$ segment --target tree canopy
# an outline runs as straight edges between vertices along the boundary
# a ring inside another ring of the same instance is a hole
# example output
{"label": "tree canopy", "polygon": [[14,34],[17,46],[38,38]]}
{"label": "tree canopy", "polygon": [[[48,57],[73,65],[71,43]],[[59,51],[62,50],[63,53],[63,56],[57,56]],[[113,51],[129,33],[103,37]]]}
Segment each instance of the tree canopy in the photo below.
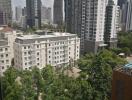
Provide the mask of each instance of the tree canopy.
{"label": "tree canopy", "polygon": [[102,51],[96,55],[90,54],[88,56],[88,54],[81,58],[78,62],[79,68],[81,69],[80,76],[76,78],[72,77],[69,77],[62,72],[58,71],[55,71],[53,67],[49,65],[41,70],[40,70],[36,67],[35,67],[30,71],[19,71],[15,69],[12,67],[8,69],[0,79],[2,94],[4,100],[39,100],[39,98],[42,98],[42,100],[110,100],[111,91],[111,87],[112,71],[115,67],[126,63],[127,62],[123,59],[117,56],[114,53],[107,50],[103,50],[105,51]]}
{"label": "tree canopy", "polygon": [[121,52],[123,52],[127,54],[125,55],[130,55],[132,52],[132,32],[122,32],[118,33],[118,47],[119,49],[118,50],[116,49],[117,52],[119,50]]}

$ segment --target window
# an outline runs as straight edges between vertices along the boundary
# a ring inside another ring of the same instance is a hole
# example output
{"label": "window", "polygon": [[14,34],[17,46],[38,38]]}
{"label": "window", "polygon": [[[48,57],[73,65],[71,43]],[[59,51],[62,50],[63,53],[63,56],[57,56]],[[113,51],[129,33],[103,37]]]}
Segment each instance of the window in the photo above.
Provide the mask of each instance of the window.
{"label": "window", "polygon": [[9,63],[9,60],[6,60],[6,63]]}
{"label": "window", "polygon": [[28,52],[24,52],[24,55],[28,54],[26,53]]}
{"label": "window", "polygon": [[37,45],[37,48],[39,48],[39,45]]}
{"label": "window", "polygon": [[6,54],[6,57],[8,57],[8,54]]}
{"label": "window", "polygon": [[39,55],[39,52],[37,52],[37,55]]}
{"label": "window", "polygon": [[24,46],[24,49],[26,49],[26,46]]}
{"label": "window", "polygon": [[41,64],[37,63],[38,66]]}
{"label": "window", "polygon": [[7,65],[7,69],[8,68],[11,66]]}
{"label": "window", "polygon": [[1,59],[2,58],[5,56],[1,55]]}
{"label": "window", "polygon": [[8,51],[8,48],[5,48],[5,51]]}
{"label": "window", "polygon": [[2,47],[1,49],[0,47],[0,51],[3,51]]}
{"label": "window", "polygon": [[2,66],[2,69],[4,69],[4,66]]}
{"label": "window", "polygon": [[0,61],[3,63],[4,63],[4,60]]}
{"label": "window", "polygon": [[36,59],[39,61],[39,58]]}
{"label": "window", "polygon": [[27,63],[24,64],[27,65]]}
{"label": "window", "polygon": [[29,56],[31,53],[29,50],[28,52]]}
{"label": "window", "polygon": [[27,57],[23,58],[26,60],[27,60]]}
{"label": "window", "polygon": [[28,49],[30,49],[30,46],[28,46]]}

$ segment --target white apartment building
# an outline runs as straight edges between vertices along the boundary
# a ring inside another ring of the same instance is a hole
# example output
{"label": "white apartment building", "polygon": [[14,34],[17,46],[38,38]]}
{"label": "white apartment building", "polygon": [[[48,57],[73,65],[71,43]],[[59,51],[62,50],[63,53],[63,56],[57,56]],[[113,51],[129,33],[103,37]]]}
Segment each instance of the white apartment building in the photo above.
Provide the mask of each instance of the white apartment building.
{"label": "white apartment building", "polygon": [[7,41],[3,40],[0,40],[0,75],[3,75],[3,72],[5,72],[7,68],[11,66],[11,59],[12,61],[11,57],[11,53],[10,46],[9,46]]}
{"label": "white apartment building", "polygon": [[20,37],[17,37],[14,44],[14,49],[15,55],[14,59],[15,63],[15,67],[22,70],[28,70],[32,69],[33,66],[37,66],[40,70],[41,69],[47,65],[49,64],[56,67],[60,67],[62,66],[64,67],[72,60],[70,59],[74,60],[74,61],[79,59],[80,45],[80,40],[77,36],[76,34],[62,33],[47,33],[49,34],[41,35],[24,35]]}

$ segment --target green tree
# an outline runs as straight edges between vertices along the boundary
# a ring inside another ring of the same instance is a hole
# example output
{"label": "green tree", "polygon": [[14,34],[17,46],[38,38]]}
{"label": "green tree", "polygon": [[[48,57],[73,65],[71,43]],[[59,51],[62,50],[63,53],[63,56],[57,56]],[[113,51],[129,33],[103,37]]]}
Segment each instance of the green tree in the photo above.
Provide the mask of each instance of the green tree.
{"label": "green tree", "polygon": [[11,67],[4,73],[4,77],[1,78],[1,83],[3,94],[2,92],[4,100],[19,100],[17,99],[22,100],[22,95],[21,90],[22,92],[22,88],[16,81],[17,77],[19,76],[19,72],[15,69],[12,67]]}
{"label": "green tree", "polygon": [[36,86],[35,88],[36,85],[34,84],[32,72],[28,71],[23,71],[20,77],[21,77],[22,87],[23,91],[22,89],[23,98],[26,100],[35,100],[35,98],[37,95],[36,91],[35,90]]}
{"label": "green tree", "polygon": [[[80,79],[84,80],[88,80],[86,81],[91,84],[88,86],[91,86],[92,93],[91,96],[92,94],[91,100],[108,100],[110,99],[111,85],[112,73],[112,69],[116,67],[117,66],[119,66],[126,63],[127,62],[123,59],[119,57],[114,53],[107,50],[104,50],[102,51],[96,55],[87,55],[83,57],[79,61],[79,66],[81,70],[82,68],[81,76],[80,74]],[[89,98],[88,100],[90,100]]]}
{"label": "green tree", "polygon": [[32,74],[34,83],[36,89],[37,95],[36,99],[38,99],[43,90],[44,85],[44,81],[41,74],[40,70],[36,67],[35,66],[32,70]]}

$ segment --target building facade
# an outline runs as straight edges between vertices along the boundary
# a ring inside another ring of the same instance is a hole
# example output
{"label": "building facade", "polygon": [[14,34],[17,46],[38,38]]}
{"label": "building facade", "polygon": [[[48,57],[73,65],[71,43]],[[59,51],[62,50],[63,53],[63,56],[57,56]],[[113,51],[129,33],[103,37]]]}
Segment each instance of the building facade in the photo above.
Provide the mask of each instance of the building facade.
{"label": "building facade", "polygon": [[113,73],[112,88],[112,100],[131,100],[132,98],[132,85],[131,87],[132,81],[132,64],[128,64],[126,65],[125,66],[125,67],[115,69]]}
{"label": "building facade", "polygon": [[14,49],[15,55],[14,59],[15,63],[15,67],[22,70],[28,70],[32,69],[32,67],[36,66],[41,69],[44,67],[49,64],[56,67],[60,67],[62,66],[64,67],[68,65],[71,59],[74,61],[78,59],[79,59],[80,44],[80,40],[77,36],[76,34],[62,33],[47,33],[49,34],[41,35],[27,35],[19,37],[18,36],[14,44]]}
{"label": "building facade", "polygon": [[11,55],[10,53],[11,56],[10,56],[12,60],[14,57],[13,43],[15,42],[16,37],[23,34],[22,32],[18,32],[9,27],[5,26],[6,27],[1,27],[0,30],[0,40],[4,40],[7,41],[8,45],[10,48]]}
{"label": "building facade", "polygon": [[41,7],[42,3],[41,5],[41,0],[26,0],[26,4],[27,18],[27,27],[32,27],[30,28],[36,27],[37,28],[41,28]]}
{"label": "building facade", "polygon": [[126,16],[127,15],[126,17],[125,28],[126,31],[132,31],[132,0],[127,0],[125,4],[127,8],[126,8],[125,12],[127,12]]}
{"label": "building facade", "polygon": [[2,76],[4,71],[5,72],[7,68],[11,67],[11,63],[14,57],[14,53],[13,44],[14,43],[16,38],[18,35],[22,35],[22,33],[20,32],[18,32],[7,26],[3,26],[5,27],[0,27],[0,73]]}
{"label": "building facade", "polygon": [[0,25],[6,25],[7,23],[7,16],[6,18],[7,14],[5,12],[1,11],[0,12]]}
{"label": "building facade", "polygon": [[26,7],[22,8],[22,16],[27,16],[27,14]]}
{"label": "building facade", "polygon": [[120,21],[121,29],[124,31],[126,31],[126,24],[127,16],[128,2],[129,1],[125,0],[120,7]]}
{"label": "building facade", "polygon": [[132,31],[132,0],[125,0],[122,4],[120,11],[121,14],[119,15],[121,16],[120,20],[123,32],[124,31]]}
{"label": "building facade", "polygon": [[112,48],[116,48],[117,46],[117,33],[119,32],[120,28],[119,24],[120,22],[120,15],[119,11],[120,13],[119,9],[121,8],[117,5],[117,0],[109,0],[108,4],[106,8],[106,14],[105,23],[105,27],[104,40],[105,44],[108,44],[108,47]]}
{"label": "building facade", "polygon": [[104,41],[104,36],[105,20],[105,16],[106,10],[107,0],[74,0],[65,0],[65,9],[66,27],[66,31],[71,32],[78,35],[81,39],[81,52],[83,53],[87,52],[91,52],[95,53],[103,46],[105,46]]}
{"label": "building facade", "polygon": [[47,24],[52,23],[52,15],[51,8],[49,7],[42,6],[41,11],[41,21],[43,24]]}
{"label": "building facade", "polygon": [[54,8],[53,6],[54,9],[53,14],[53,18],[54,24],[60,25],[63,24],[63,0],[54,0]]}
{"label": "building facade", "polygon": [[11,59],[12,61],[11,57],[11,53],[10,46],[9,46],[7,41],[3,40],[0,40],[0,76],[4,74],[2,73],[5,72],[7,68],[9,68],[11,65]]}
{"label": "building facade", "polygon": [[15,7],[15,18],[17,22],[20,22],[20,20],[22,16],[22,8],[20,7]]}
{"label": "building facade", "polygon": [[4,25],[11,24],[12,20],[12,13],[11,0],[0,0],[0,25]]}
{"label": "building facade", "polygon": [[[119,24],[118,20],[119,16],[119,13],[117,4],[117,0],[65,0],[65,15],[66,31],[69,32],[76,34],[80,37],[81,41],[81,54],[93,52],[91,53],[96,53],[100,50],[107,46],[116,47],[117,37],[116,33],[117,35]],[[110,28],[110,29],[108,28],[109,26]],[[109,42],[108,40],[109,37]]]}

